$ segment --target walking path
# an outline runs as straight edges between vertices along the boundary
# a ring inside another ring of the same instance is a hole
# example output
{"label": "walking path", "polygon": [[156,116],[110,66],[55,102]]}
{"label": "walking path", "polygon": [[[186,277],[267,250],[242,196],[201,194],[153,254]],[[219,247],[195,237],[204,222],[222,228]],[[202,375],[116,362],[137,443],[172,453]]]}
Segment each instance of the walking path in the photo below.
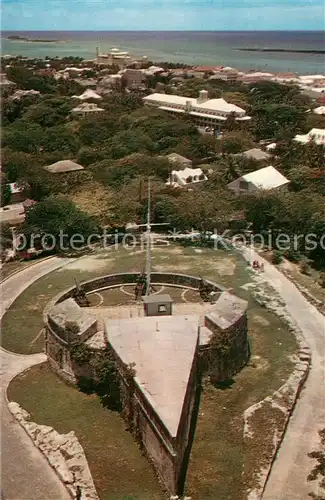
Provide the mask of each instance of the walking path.
{"label": "walking path", "polygon": [[307,301],[293,283],[272,265],[251,249],[244,249],[244,255],[250,262],[257,260],[264,263],[264,278],[281,296],[286,303],[288,312],[302,331],[305,339],[311,350],[312,356],[311,370],[289,423],[288,428],[274,464],[262,500],[299,500],[309,498],[308,493],[317,490],[317,482],[307,482],[307,477],[315,462],[308,457],[308,453],[317,449],[320,443],[318,431],[325,427],[325,403],[324,398],[325,390],[325,318],[316,308]]}
{"label": "walking path", "polygon": [[[10,353],[0,347],[1,365],[1,383],[0,402],[2,410],[1,447],[1,489],[6,500],[72,500],[67,491],[43,455],[34,445],[29,437],[8,410],[6,403],[6,390],[12,378],[25,369],[46,360],[46,356],[42,353],[28,356],[19,355]],[[27,268],[5,280],[1,285],[2,292],[1,319],[5,311],[26,288],[39,278],[52,271],[66,264],[69,260],[54,257],[40,262]]]}

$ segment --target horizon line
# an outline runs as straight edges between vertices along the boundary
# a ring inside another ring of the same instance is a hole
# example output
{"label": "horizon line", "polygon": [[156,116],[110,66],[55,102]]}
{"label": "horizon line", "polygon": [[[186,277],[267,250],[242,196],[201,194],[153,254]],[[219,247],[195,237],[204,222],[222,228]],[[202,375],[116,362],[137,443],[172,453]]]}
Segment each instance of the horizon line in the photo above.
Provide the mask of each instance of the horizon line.
{"label": "horizon line", "polygon": [[137,29],[109,29],[105,30],[93,29],[82,30],[72,29],[25,29],[2,29],[2,33],[7,32],[30,32],[34,31],[41,32],[163,32],[204,32],[208,33],[221,32],[232,33],[245,32],[249,33],[272,32],[301,32],[305,33],[324,32],[325,34],[325,29],[320,30],[318,29],[289,29],[285,30],[283,29],[279,30],[273,29],[249,30],[241,29],[243,30],[229,30],[225,29],[207,30],[194,29],[164,30],[155,30],[145,29],[141,30]]}

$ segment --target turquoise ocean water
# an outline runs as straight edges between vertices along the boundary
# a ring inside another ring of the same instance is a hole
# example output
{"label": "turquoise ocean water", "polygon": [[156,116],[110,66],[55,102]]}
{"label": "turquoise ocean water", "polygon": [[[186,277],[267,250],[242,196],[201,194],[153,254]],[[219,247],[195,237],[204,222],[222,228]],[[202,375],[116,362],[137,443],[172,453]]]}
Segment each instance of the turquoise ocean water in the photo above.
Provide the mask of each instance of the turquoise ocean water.
{"label": "turquoise ocean water", "polygon": [[[304,74],[324,73],[325,56],[321,54],[241,52],[235,49],[240,47],[259,48],[271,48],[313,50],[324,50],[325,32],[293,32],[207,32],[203,31],[197,32],[184,31],[180,32],[124,32],[83,31],[63,32],[59,31],[47,32],[4,32],[2,34],[2,54],[20,55],[32,57],[59,56],[71,55],[83,57],[89,59],[94,57],[97,45],[103,53],[114,47],[125,50],[136,56],[145,56],[154,61],[162,61],[179,62],[198,65],[225,65],[245,70],[253,69],[266,71],[293,72]],[[38,43],[7,40],[6,36],[14,34],[30,38],[53,39],[61,41],[57,43]]]}

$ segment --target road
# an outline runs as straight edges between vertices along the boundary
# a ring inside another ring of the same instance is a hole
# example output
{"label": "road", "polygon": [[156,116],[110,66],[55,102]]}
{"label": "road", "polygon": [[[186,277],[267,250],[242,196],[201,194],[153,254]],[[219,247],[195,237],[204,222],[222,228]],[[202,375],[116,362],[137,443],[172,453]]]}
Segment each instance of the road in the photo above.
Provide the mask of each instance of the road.
{"label": "road", "polygon": [[305,339],[311,350],[312,356],[311,370],[289,423],[288,428],[274,464],[262,500],[297,500],[308,499],[308,493],[312,491],[317,492],[317,482],[307,482],[307,477],[315,462],[308,457],[308,453],[318,448],[320,441],[318,431],[325,427],[325,402],[324,398],[325,390],[325,318],[316,308],[307,301],[294,284],[272,265],[251,249],[245,249],[244,254],[249,262],[256,260],[264,263],[264,277],[281,296],[285,302],[289,313],[301,330]]}
{"label": "road", "polygon": [[[47,358],[43,353],[27,356],[12,354],[0,348],[1,362],[1,399],[2,417],[1,440],[1,489],[6,500],[72,500],[67,491],[43,455],[33,444],[31,440],[8,410],[5,401],[5,393],[10,380],[17,374],[30,366],[43,362]],[[2,302],[1,313],[1,319],[5,311],[22,292],[37,279],[54,270],[66,264],[70,260],[53,257],[28,267],[4,281],[1,285]]]}

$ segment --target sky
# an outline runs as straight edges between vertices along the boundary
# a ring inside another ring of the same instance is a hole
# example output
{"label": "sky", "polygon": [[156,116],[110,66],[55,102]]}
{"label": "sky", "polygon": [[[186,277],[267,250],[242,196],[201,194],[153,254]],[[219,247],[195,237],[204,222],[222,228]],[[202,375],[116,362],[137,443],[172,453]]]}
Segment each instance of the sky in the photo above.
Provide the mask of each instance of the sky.
{"label": "sky", "polygon": [[115,30],[256,30],[324,30],[324,0],[163,0],[2,0],[2,30],[57,30],[61,31],[78,30],[102,30],[106,31]]}

